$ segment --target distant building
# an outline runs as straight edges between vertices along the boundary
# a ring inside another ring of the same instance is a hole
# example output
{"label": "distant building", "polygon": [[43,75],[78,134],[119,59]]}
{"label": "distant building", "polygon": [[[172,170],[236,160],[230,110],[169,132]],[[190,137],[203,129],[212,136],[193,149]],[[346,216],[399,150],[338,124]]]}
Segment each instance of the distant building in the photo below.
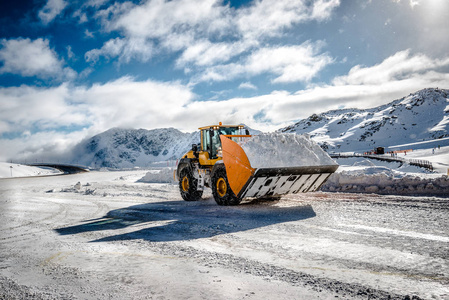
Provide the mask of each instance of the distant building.
{"label": "distant building", "polygon": [[378,147],[374,149],[374,153],[377,154],[385,154],[385,152],[384,147]]}

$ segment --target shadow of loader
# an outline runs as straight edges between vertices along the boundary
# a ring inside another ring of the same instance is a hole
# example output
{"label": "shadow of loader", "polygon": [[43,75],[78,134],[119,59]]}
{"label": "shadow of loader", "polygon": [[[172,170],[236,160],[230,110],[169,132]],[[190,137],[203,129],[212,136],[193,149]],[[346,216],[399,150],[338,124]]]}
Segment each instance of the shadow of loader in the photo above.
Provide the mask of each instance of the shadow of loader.
{"label": "shadow of loader", "polygon": [[91,242],[100,242],[138,239],[156,242],[179,241],[213,237],[213,236],[250,230],[277,224],[307,219],[317,216],[310,205],[285,207],[278,206],[278,201],[264,201],[256,200],[236,206],[217,206],[213,200],[204,201],[193,202],[177,201],[167,201],[137,205],[110,211],[102,218],[87,221],[83,224],[56,229],[60,235],[68,235],[99,231],[107,231],[108,234],[115,230],[124,232],[107,236]]}

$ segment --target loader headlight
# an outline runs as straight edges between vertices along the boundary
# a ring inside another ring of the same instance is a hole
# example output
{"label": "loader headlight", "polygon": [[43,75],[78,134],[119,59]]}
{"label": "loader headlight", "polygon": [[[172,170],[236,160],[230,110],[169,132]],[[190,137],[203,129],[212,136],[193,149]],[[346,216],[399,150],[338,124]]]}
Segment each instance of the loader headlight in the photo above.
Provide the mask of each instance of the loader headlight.
{"label": "loader headlight", "polygon": [[217,156],[223,157],[222,156],[222,149],[220,146],[217,150]]}

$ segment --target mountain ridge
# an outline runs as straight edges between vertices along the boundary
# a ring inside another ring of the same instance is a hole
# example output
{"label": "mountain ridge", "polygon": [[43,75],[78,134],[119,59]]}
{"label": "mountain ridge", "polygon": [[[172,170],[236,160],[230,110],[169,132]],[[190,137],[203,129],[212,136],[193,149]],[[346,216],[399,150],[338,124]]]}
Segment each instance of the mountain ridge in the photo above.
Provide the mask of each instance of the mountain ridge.
{"label": "mountain ridge", "polygon": [[144,129],[134,129],[112,128],[104,132],[96,135],[81,142],[74,148],[72,161],[87,166],[97,168],[105,167],[110,168],[120,168],[145,167],[154,162],[170,160],[176,160],[190,148],[193,143],[198,143],[200,139],[199,132],[189,133],[185,133],[173,128],[165,128],[148,130]]}
{"label": "mountain ridge", "polygon": [[354,109],[348,108],[337,110],[332,110],[318,114],[315,114],[292,125],[278,130],[280,132],[287,132],[299,134],[307,134],[325,149],[329,151],[343,152],[348,151],[368,151],[378,146],[390,146],[439,139],[449,136],[449,89],[427,88],[380,106],[368,109]]}

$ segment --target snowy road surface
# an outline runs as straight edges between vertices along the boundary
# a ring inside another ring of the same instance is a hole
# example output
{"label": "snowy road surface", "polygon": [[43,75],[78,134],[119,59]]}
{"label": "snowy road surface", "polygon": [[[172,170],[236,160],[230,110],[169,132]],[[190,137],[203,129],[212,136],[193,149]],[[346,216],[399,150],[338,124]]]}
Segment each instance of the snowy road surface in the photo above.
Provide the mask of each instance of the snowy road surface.
{"label": "snowy road surface", "polygon": [[261,299],[414,299],[449,299],[449,203],[447,198],[388,196],[363,194],[313,193],[289,196],[274,202],[248,202],[236,207],[218,207],[209,193],[205,193],[203,202],[182,202],[176,185],[136,183],[147,171],[95,172],[57,177],[4,179],[0,181],[0,299]]}

